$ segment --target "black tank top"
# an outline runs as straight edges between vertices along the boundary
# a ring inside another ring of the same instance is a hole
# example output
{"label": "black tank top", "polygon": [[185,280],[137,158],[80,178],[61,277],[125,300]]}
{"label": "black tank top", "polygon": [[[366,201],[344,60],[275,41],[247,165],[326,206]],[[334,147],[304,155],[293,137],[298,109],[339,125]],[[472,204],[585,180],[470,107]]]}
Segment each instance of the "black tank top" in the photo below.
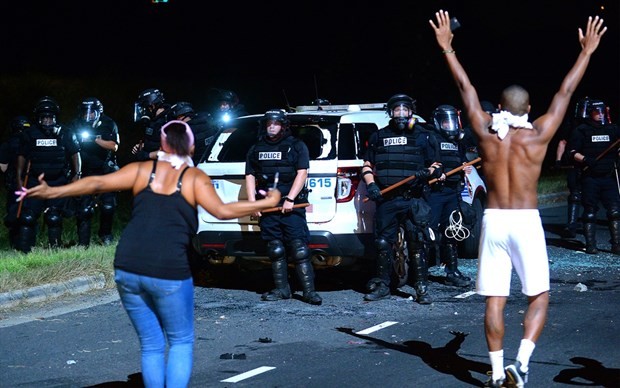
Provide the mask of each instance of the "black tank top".
{"label": "black tank top", "polygon": [[169,195],[154,193],[150,186],[155,176],[157,162],[155,159],[148,186],[137,194],[134,198],[131,218],[121,235],[116,251],[114,264],[115,268],[142,275],[171,280],[184,280],[192,276],[188,259],[188,249],[191,249],[191,241],[197,230],[198,223],[196,209],[185,200],[181,193],[182,179],[189,166],[183,170],[178,179],[176,191]]}

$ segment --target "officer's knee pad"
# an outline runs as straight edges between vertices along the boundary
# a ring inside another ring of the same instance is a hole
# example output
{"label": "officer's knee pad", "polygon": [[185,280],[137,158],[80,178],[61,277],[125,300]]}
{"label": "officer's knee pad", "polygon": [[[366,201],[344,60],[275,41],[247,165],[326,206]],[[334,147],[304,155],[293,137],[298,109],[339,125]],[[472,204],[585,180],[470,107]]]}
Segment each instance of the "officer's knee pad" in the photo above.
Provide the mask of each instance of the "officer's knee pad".
{"label": "officer's knee pad", "polygon": [[107,214],[111,214],[114,213],[115,209],[115,207],[114,203],[103,203],[101,207],[100,208],[101,213]]}
{"label": "officer's knee pad", "polygon": [[379,238],[375,240],[375,244],[378,251],[384,251],[392,249],[392,247],[390,243],[384,238]]}
{"label": "officer's knee pad", "polygon": [[59,209],[55,207],[50,207],[45,213],[45,222],[48,227],[57,227],[62,225],[62,215],[60,209]]}
{"label": "officer's knee pad", "polygon": [[281,259],[285,257],[286,253],[285,247],[282,241],[280,240],[273,240],[268,243],[267,250],[268,256],[272,261],[276,261]]}
{"label": "officer's knee pad", "polygon": [[34,226],[36,223],[36,217],[34,213],[29,209],[25,209],[21,214],[18,220],[19,224],[19,225],[23,226],[30,227]]}
{"label": "officer's knee pad", "polygon": [[299,239],[293,239],[290,244],[291,252],[291,256],[293,260],[299,262],[308,259],[310,256],[310,252],[309,248],[306,243]]}
{"label": "officer's knee pad", "polygon": [[94,207],[89,205],[85,207],[78,209],[77,216],[76,214],[77,219],[81,221],[85,221],[90,220],[93,216],[95,211]]}
{"label": "officer's knee pad", "polygon": [[593,209],[589,208],[586,208],[584,212],[583,217],[585,223],[592,223],[596,222],[596,215]]}
{"label": "officer's knee pad", "polygon": [[607,217],[609,221],[613,221],[620,220],[620,209],[618,208],[613,207],[611,208],[610,208],[607,214]]}

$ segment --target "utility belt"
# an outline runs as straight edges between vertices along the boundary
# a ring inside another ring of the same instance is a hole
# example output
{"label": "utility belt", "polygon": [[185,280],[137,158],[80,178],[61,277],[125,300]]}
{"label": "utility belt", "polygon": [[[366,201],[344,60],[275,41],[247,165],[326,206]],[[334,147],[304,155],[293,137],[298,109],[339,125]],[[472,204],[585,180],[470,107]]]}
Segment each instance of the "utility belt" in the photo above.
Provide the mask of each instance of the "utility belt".
{"label": "utility belt", "polygon": [[401,186],[390,191],[382,195],[386,200],[390,200],[399,197],[406,199],[419,198],[423,198],[423,187],[419,186],[412,187],[410,186]]}
{"label": "utility belt", "polygon": [[460,181],[437,181],[431,185],[431,191],[435,192],[444,190],[444,188],[449,189],[456,190],[458,191],[462,186],[462,182]]}

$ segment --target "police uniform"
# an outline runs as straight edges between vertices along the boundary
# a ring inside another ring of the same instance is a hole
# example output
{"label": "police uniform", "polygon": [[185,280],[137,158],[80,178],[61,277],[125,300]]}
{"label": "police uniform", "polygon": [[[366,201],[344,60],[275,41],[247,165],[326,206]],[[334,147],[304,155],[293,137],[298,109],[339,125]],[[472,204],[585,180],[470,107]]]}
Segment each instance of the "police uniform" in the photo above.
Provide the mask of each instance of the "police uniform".
{"label": "police uniform", "polygon": [[11,247],[15,247],[15,241],[19,230],[16,226],[16,217],[18,205],[16,201],[18,196],[14,193],[17,189],[16,163],[22,136],[22,131],[12,134],[8,140],[0,146],[0,164],[7,164],[7,169],[4,176],[4,180],[6,191],[6,215],[4,219],[4,223],[9,232],[9,243]]}
{"label": "police uniform", "polygon": [[[29,131],[24,132],[23,142],[18,156],[23,156],[29,166],[27,188],[38,185],[38,177],[41,173],[45,173],[45,180],[49,186],[60,186],[68,183],[68,178],[71,168],[72,157],[80,152],[79,144],[74,134],[59,126],[49,130],[44,129],[40,124],[33,124]],[[28,253],[34,245],[36,240],[36,222],[40,215],[45,211],[44,218],[48,231],[48,238],[50,246],[59,246],[61,241],[63,218],[63,212],[69,199],[65,198],[49,199],[45,200],[25,197],[18,220],[19,226],[19,235],[16,242],[17,249]]]}
{"label": "police uniform", "polygon": [[[74,130],[81,147],[82,169],[83,177],[88,176],[104,175],[118,170],[118,166],[115,153],[102,147],[96,143],[95,139],[99,136],[102,140],[113,141],[118,145],[120,141],[117,125],[114,120],[102,113],[98,121],[93,125],[87,123],[84,129],[84,121],[78,120],[74,125]],[[92,219],[95,212],[95,207],[99,207],[100,212],[98,236],[104,244],[110,244],[113,239],[112,230],[114,213],[117,205],[117,194],[113,192],[108,192],[96,195],[86,195],[76,198],[77,204],[76,214],[78,241],[80,245],[86,246],[90,245]]]}
{"label": "police uniform", "polygon": [[[262,213],[259,223],[261,230],[261,237],[267,244],[267,253],[272,263],[272,271],[276,288],[262,296],[263,300],[271,301],[291,298],[291,293],[288,281],[287,265],[287,255],[295,265],[296,272],[303,289],[303,300],[312,304],[321,304],[321,299],[315,291],[314,286],[314,270],[310,259],[311,255],[308,245],[310,236],[306,220],[306,212],[304,207],[293,208],[291,212],[284,213],[277,211]],[[289,200],[287,196],[297,175],[297,170],[309,169],[309,152],[306,144],[289,134],[283,123],[281,131],[285,131],[283,137],[271,142],[265,135],[254,145],[249,149],[246,164],[246,175],[254,176],[256,183],[256,190],[267,190],[272,187],[278,172],[278,179],[277,188],[282,194],[282,201]],[[307,203],[307,190],[302,190],[293,201],[297,203]]]}
{"label": "police uniform", "polygon": [[[445,270],[447,275],[445,280],[446,284],[464,287],[471,285],[471,279],[462,275],[458,269],[458,249],[456,235],[460,231],[450,229],[450,218],[458,219],[463,217],[461,193],[463,188],[463,172],[447,176],[444,181],[437,181],[430,186],[428,201],[432,210],[432,217],[431,226],[435,232],[438,242],[441,261],[445,266]],[[467,160],[464,147],[461,146],[459,140],[451,140],[440,134],[438,135],[441,160],[444,171],[450,171],[463,165]]]}
{"label": "police uniform", "polygon": [[374,227],[377,258],[376,278],[371,279],[368,285],[370,293],[365,296],[365,300],[375,300],[385,296],[384,294],[374,295],[379,287],[390,286],[394,249],[400,224],[405,224],[409,258],[413,272],[414,283],[419,303],[431,303],[427,291],[428,272],[425,245],[432,240],[428,229],[431,218],[431,210],[424,196],[428,183],[428,166],[439,160],[438,142],[434,134],[418,124],[414,125],[413,130],[399,130],[391,120],[389,125],[372,134],[369,138],[365,162],[369,162],[375,169],[374,178],[377,185],[382,190],[413,175],[418,176],[414,180],[384,194],[377,202]]}
{"label": "police uniform", "polygon": [[596,245],[596,215],[599,208],[597,203],[601,202],[606,211],[613,253],[620,254],[620,198],[617,177],[618,147],[613,148],[597,161],[595,160],[617,140],[620,139],[620,130],[616,124],[602,124],[590,119],[576,127],[569,145],[572,155],[579,153],[585,156],[587,164],[579,166],[582,168],[581,177],[583,213],[582,217],[586,247],[586,253],[594,254],[598,252]]}

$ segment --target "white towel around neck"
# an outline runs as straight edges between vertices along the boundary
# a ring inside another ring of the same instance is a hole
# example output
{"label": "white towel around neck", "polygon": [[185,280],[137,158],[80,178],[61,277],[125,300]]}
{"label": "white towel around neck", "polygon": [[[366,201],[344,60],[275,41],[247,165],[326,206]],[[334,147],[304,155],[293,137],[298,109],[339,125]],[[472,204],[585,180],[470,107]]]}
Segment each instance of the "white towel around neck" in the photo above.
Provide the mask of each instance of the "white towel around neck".
{"label": "white towel around neck", "polygon": [[492,114],[492,124],[491,129],[497,132],[499,139],[502,140],[506,137],[510,126],[517,128],[533,128],[532,124],[528,122],[528,113],[521,116],[516,116],[509,112],[504,110],[497,113]]}

